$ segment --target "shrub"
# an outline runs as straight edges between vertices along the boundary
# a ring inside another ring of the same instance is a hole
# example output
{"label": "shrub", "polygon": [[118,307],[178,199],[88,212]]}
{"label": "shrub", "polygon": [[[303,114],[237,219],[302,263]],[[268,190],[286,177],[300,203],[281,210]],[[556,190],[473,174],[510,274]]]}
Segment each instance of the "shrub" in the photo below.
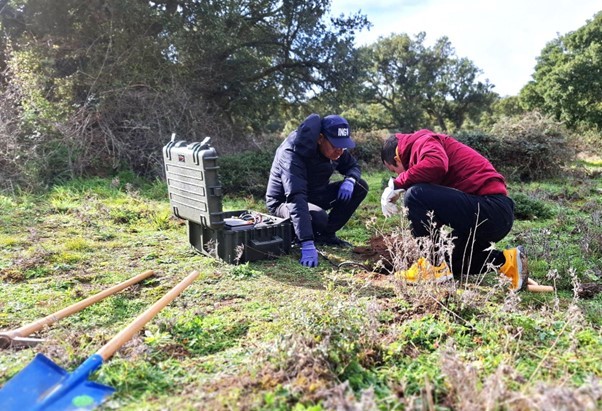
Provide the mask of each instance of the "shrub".
{"label": "shrub", "polygon": [[587,156],[591,155],[596,156],[602,156],[602,130],[600,131],[589,129],[580,129],[575,132],[578,138],[574,139],[577,141],[579,151],[584,153]]}
{"label": "shrub", "polygon": [[566,164],[574,159],[575,153],[569,142],[568,133],[561,124],[536,112],[530,112],[522,116],[503,119],[494,126],[492,130],[493,134],[499,139],[500,145],[492,148],[492,160],[508,178],[517,178],[523,181],[528,181],[558,176]]}
{"label": "shrub", "polygon": [[488,158],[496,168],[509,179],[518,179],[522,181],[529,181],[557,176],[568,162],[574,159],[575,153],[570,140],[568,131],[559,123],[536,112],[530,112],[521,116],[504,118],[494,125],[491,134],[479,131],[461,131],[453,136],[460,141],[475,149]]}
{"label": "shrub", "polygon": [[365,133],[354,132],[353,139],[357,145],[350,152],[358,161],[362,169],[375,169],[380,170],[383,168],[381,160],[381,152],[382,144],[389,134],[385,131],[379,131],[375,132]]}
{"label": "shrub", "polygon": [[496,168],[501,168],[501,164],[497,164],[498,160],[494,157],[501,149],[501,141],[492,135],[482,131],[472,130],[468,131],[462,130],[454,134],[454,138],[476,150],[490,160]]}
{"label": "shrub", "polygon": [[517,193],[512,196],[515,203],[515,207],[514,214],[516,219],[521,220],[547,219],[553,217],[553,212],[550,207],[541,201],[533,199],[524,193]]}
{"label": "shrub", "polygon": [[34,146],[27,138],[23,138],[23,127],[21,119],[22,111],[20,100],[21,96],[18,87],[9,82],[0,93],[0,191],[15,191],[16,187],[31,188],[35,183],[35,179],[31,178],[31,159],[35,151]]}
{"label": "shrub", "polygon": [[250,195],[256,197],[263,197],[265,194],[271,166],[276,148],[271,149],[266,148],[259,150],[242,152],[237,154],[220,156],[218,161],[219,167],[219,176],[222,187],[225,194],[235,194],[238,196]]}

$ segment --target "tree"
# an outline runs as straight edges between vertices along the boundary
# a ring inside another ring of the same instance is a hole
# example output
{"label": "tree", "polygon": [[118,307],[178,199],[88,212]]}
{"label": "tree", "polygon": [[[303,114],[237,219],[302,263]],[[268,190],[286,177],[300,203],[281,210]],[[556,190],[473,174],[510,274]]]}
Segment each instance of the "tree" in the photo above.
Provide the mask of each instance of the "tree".
{"label": "tree", "polygon": [[354,80],[356,73],[354,62],[356,52],[353,46],[354,33],[368,24],[366,18],[358,14],[350,17],[328,17],[330,0],[290,0],[285,2],[274,0],[216,0],[212,1],[179,1],[177,9],[172,15],[165,34],[171,39],[173,48],[172,59],[181,69],[189,81],[189,86],[204,98],[212,102],[233,121],[249,126],[256,131],[262,131],[284,104],[296,104],[341,88]]}
{"label": "tree", "polygon": [[173,131],[186,140],[196,140],[210,134],[216,147],[225,152],[248,147],[248,133],[268,130],[280,121],[283,108],[313,98],[337,98],[336,90],[353,81],[357,73],[353,40],[355,32],[369,24],[363,15],[333,17],[329,15],[330,0],[292,1],[262,0],[161,0],[153,2],[137,0],[0,0],[0,21],[3,37],[1,57],[7,68],[1,84],[15,86],[17,91],[6,94],[18,99],[4,107],[19,106],[23,126],[20,131],[22,144],[34,147],[40,177],[47,179],[111,172],[113,168],[128,167],[140,173],[161,171],[160,150]]}
{"label": "tree", "polygon": [[390,126],[408,131],[427,126],[437,126],[443,131],[447,131],[448,127],[460,128],[468,116],[476,116],[493,101],[494,95],[490,91],[493,86],[487,82],[483,83],[476,80],[481,71],[468,59],[456,57],[455,52],[448,39],[444,37],[438,40],[432,48],[424,45],[425,33],[419,33],[413,40],[406,34],[396,34],[379,40],[368,48],[372,65],[368,70],[367,84],[374,102],[382,105],[390,115],[393,122]]}
{"label": "tree", "polygon": [[545,46],[537,60],[533,80],[522,89],[520,93],[521,102],[530,110],[538,109],[565,123],[570,127],[581,125],[602,129],[602,12],[599,12],[581,28],[551,41]]}
{"label": "tree", "polygon": [[169,134],[148,133],[148,129],[155,125],[146,114],[153,109],[147,98],[156,92],[165,91],[164,85],[170,77],[162,52],[166,45],[164,41],[149,34],[158,19],[148,5],[138,0],[93,0],[84,2],[73,0],[21,0],[9,2],[13,6],[2,9],[2,27],[7,46],[4,51],[8,69],[4,73],[4,82],[18,89],[19,100],[14,103],[21,108],[20,135],[24,150],[34,146],[35,152],[28,157],[42,182],[99,172],[106,172],[134,161],[141,171],[148,163],[140,152],[156,150]]}

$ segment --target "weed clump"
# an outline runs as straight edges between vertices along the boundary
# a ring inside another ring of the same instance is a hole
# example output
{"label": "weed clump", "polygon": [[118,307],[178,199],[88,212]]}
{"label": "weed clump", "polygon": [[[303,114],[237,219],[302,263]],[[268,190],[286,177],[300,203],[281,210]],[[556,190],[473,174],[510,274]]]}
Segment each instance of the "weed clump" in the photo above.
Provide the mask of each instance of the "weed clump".
{"label": "weed clump", "polygon": [[516,219],[523,220],[533,220],[538,219],[540,220],[552,218],[553,212],[551,208],[541,201],[532,198],[523,193],[517,193],[512,196],[515,203],[514,215]]}

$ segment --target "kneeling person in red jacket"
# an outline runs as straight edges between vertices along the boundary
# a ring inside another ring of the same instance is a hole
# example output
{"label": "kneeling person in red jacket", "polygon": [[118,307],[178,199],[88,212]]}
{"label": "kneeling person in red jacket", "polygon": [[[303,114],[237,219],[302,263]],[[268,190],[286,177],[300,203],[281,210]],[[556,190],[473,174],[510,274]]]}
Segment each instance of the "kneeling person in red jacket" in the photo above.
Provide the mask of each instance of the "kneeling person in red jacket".
{"label": "kneeling person in red jacket", "polygon": [[407,209],[413,235],[417,237],[430,235],[429,227],[432,221],[437,226],[446,225],[450,227],[455,238],[450,264],[454,277],[459,278],[463,275],[484,272],[489,262],[499,267],[500,271],[512,280],[512,288],[517,290],[526,288],[528,277],[525,252],[521,246],[503,251],[491,250],[491,243],[502,240],[512,228],[514,217],[514,203],[507,195],[505,179],[486,158],[473,149],[446,135],[435,133],[429,130],[421,130],[411,134],[395,134],[385,141],[381,153],[383,164],[398,176],[391,179],[381,198],[382,211],[385,216],[389,217],[397,213],[396,200],[403,196],[404,205]]}

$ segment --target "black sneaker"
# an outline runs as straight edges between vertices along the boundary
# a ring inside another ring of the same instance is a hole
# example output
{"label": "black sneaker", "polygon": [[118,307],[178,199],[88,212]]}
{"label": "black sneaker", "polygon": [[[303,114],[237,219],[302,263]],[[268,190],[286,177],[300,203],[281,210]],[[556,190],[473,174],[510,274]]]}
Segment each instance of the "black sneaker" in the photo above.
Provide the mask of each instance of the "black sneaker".
{"label": "black sneaker", "polygon": [[321,234],[317,235],[314,239],[315,243],[319,245],[323,245],[339,247],[352,247],[354,246],[350,243],[337,237],[334,233],[330,234]]}

